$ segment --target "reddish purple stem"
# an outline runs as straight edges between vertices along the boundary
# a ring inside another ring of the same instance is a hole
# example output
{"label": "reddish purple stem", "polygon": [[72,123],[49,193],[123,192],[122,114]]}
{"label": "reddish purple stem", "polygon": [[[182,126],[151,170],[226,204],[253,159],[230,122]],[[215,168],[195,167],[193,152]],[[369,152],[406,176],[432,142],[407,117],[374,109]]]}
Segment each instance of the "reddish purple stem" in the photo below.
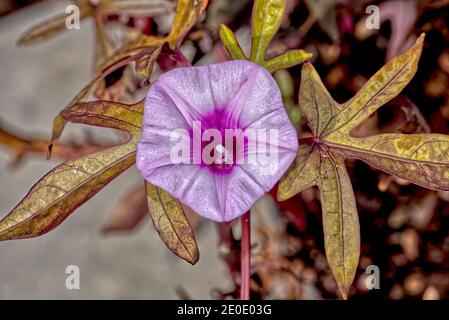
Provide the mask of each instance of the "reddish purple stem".
{"label": "reddish purple stem", "polygon": [[173,58],[178,62],[180,66],[185,67],[191,67],[192,65],[190,61],[186,58],[180,50],[176,50],[173,54]]}
{"label": "reddish purple stem", "polygon": [[240,300],[250,300],[250,257],[251,253],[250,232],[250,213],[248,210],[241,218],[241,279],[241,285]]}

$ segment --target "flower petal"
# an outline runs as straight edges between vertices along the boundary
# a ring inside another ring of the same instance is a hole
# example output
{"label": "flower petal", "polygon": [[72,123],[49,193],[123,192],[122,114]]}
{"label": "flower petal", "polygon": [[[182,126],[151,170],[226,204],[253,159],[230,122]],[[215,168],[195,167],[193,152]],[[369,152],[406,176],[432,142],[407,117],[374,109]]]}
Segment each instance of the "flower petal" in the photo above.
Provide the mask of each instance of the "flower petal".
{"label": "flower petal", "polygon": [[238,217],[249,210],[256,200],[260,198],[268,190],[264,190],[263,186],[258,183],[258,181],[251,176],[240,166],[236,166],[229,176],[223,176],[223,179],[227,179],[227,188],[223,190],[225,197],[225,210],[223,213],[223,221],[230,221]]}
{"label": "flower petal", "polygon": [[178,107],[194,110],[196,114],[203,115],[209,114],[218,108],[226,107],[244,84],[249,78],[254,67],[262,68],[251,62],[244,60],[230,61],[217,64],[185,68],[178,68],[162,75],[155,84],[165,88],[178,98],[177,103],[179,102]]}
{"label": "flower petal", "polygon": [[234,120],[238,120],[239,126],[244,128],[264,117],[268,117],[274,112],[279,109],[286,114],[279,88],[277,84],[271,75],[266,69],[261,67],[256,64],[252,64],[254,65],[250,71],[248,81],[241,86],[239,92],[233,96],[233,98],[229,104],[229,112]]}
{"label": "flower petal", "polygon": [[224,221],[224,216],[220,209],[220,205],[217,196],[214,174],[206,168],[202,168],[197,165],[188,165],[181,164],[177,165],[173,165],[160,167],[153,170],[149,174],[144,176],[145,180],[165,190],[185,204],[200,215],[209,219],[217,221]]}
{"label": "flower petal", "polygon": [[[137,150],[137,166],[144,178],[151,183],[165,190],[202,216],[217,221],[229,221],[248,211],[255,201],[272,188],[293,161],[295,157],[298,144],[296,132],[290,121],[284,108],[278,86],[268,71],[256,64],[245,60],[240,60],[198,67],[180,68],[165,73],[151,87],[146,97],[142,133]],[[228,171],[221,172],[200,164],[174,164],[169,155],[177,142],[171,141],[172,131],[182,129],[186,138],[191,138],[193,124],[195,120],[206,121],[205,128],[222,128],[252,130],[265,131],[266,138],[273,134],[270,130],[277,130],[277,140],[268,140],[268,158],[259,157],[265,150],[246,150],[247,154],[255,153],[257,162],[253,163],[237,163]]]}

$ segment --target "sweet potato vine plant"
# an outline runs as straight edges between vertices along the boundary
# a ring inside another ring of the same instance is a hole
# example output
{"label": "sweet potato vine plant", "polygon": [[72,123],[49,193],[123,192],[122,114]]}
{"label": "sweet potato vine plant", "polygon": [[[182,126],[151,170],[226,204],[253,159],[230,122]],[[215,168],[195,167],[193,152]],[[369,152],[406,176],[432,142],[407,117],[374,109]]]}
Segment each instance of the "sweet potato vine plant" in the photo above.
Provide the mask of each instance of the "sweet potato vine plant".
{"label": "sweet potato vine plant", "polygon": [[[174,9],[164,1],[156,5],[151,1],[127,1],[101,0],[96,4],[86,0],[76,0],[84,18],[93,17],[96,28],[96,49],[95,76],[55,118],[48,154],[63,147],[58,141],[67,122],[117,129],[126,133],[129,138],[120,145],[103,148],[60,164],[40,179],[27,195],[0,223],[0,240],[6,240],[36,237],[53,229],[116,177],[135,164],[137,144],[141,135],[144,101],[123,103],[139,89],[148,88],[154,64],[158,63],[162,70],[191,66],[190,61],[179,51],[184,41],[206,11],[209,1],[177,0],[171,31],[165,36],[150,35],[144,28],[128,30],[125,42],[117,49],[107,35],[104,22],[112,16],[128,15],[137,21],[148,21],[148,17],[159,15]],[[422,34],[411,48],[391,60],[374,75],[353,98],[342,104],[335,102],[329,94],[311,63],[302,66],[299,107],[311,131],[300,134],[298,151],[294,163],[280,181],[278,187],[278,200],[283,201],[311,186],[318,186],[320,191],[327,260],[343,297],[347,298],[359,262],[360,242],[359,225],[355,198],[345,165],[345,158],[357,158],[373,167],[426,188],[437,190],[449,190],[449,137],[441,134],[382,134],[359,138],[352,136],[351,131],[379,108],[398,95],[415,74],[424,42]],[[231,30],[224,25],[220,26],[219,35],[231,58],[237,60],[245,59],[255,62],[272,72],[302,63],[312,56],[302,50],[291,50],[268,60],[265,52],[281,25],[286,5],[285,0],[255,0],[253,8],[251,26],[251,53],[246,56]],[[186,215],[186,206],[166,191],[147,182],[145,186],[148,210],[157,231],[168,248],[181,258],[193,264],[200,258],[192,228]],[[241,298],[248,299],[250,290],[250,235],[249,213],[242,215],[241,276]],[[64,19],[57,17],[32,29],[21,38],[20,44],[28,44],[48,37],[63,29]],[[19,140],[8,136],[7,144],[16,145]],[[141,79],[138,85],[131,81],[137,74]],[[100,100],[91,100],[92,95]]]}

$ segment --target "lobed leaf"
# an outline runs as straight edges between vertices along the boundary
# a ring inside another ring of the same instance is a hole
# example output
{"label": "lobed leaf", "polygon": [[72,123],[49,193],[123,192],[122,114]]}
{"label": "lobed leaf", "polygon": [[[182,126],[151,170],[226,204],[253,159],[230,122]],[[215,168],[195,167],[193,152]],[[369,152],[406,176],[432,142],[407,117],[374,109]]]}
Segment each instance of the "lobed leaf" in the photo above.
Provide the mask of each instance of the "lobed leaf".
{"label": "lobed leaf", "polygon": [[357,268],[360,246],[359,226],[354,195],[344,163],[346,158],[357,158],[376,168],[425,187],[437,190],[449,190],[449,136],[434,134],[381,134],[360,138],[351,136],[351,131],[380,107],[398,95],[403,88],[409,83],[416,71],[425,35],[421,35],[412,47],[389,62],[376,73],[350,101],[340,105],[331,97],[313,66],[309,63],[303,64],[299,100],[299,104],[312,131],[312,137],[301,139],[296,161],[281,180],[278,190],[278,200],[288,199],[309,186],[317,184],[320,190],[323,215],[323,225],[327,258],[342,295],[346,298]]}
{"label": "lobed leaf", "polygon": [[[199,12],[203,7],[196,7],[194,0],[178,0],[176,4],[176,12],[170,33],[167,37],[141,35],[125,44],[111,57],[108,60],[103,67],[103,70],[112,67],[116,64],[124,60],[137,61],[140,66],[143,64],[144,60],[151,58],[150,53],[161,49],[164,44],[167,42],[172,50],[177,49],[181,41],[195,23],[198,16]],[[151,65],[155,61],[150,61]],[[207,2],[201,2],[207,4]]]}
{"label": "lobed leaf", "polygon": [[[106,55],[107,59],[102,60],[97,67],[97,72],[105,73],[108,70],[113,71],[118,69],[131,62],[135,62],[135,68],[138,75],[145,79],[145,82],[148,83],[155,62],[163,47],[167,42],[173,51],[178,48],[182,40],[194,24],[198,16],[207,7],[208,1],[204,0],[198,6],[194,0],[178,0],[176,6],[176,12],[171,31],[168,36],[164,37],[158,36],[149,36],[142,34],[130,41],[126,43],[114,54]],[[95,93],[101,93],[104,88],[104,79],[107,74],[97,80],[101,81],[99,90]]]}
{"label": "lobed leaf", "polygon": [[67,121],[74,123],[82,123],[94,126],[113,128],[127,132],[138,137],[142,126],[143,100],[142,100],[137,103],[130,105],[107,101],[97,101],[85,103],[79,103],[61,111],[61,116]]}
{"label": "lobed leaf", "polygon": [[303,190],[309,187],[316,185],[317,183],[319,168],[319,158],[320,156],[318,148],[312,145],[307,144],[299,145],[295,161],[292,166],[287,172],[280,182],[278,188],[278,192],[277,197],[279,201],[287,200]]}
{"label": "lobed leaf", "polygon": [[146,182],[146,188],[149,211],[154,225],[162,240],[173,253],[190,263],[195,264],[199,258],[199,253],[193,231],[183,209],[182,205],[178,200],[162,189]]}
{"label": "lobed leaf", "polygon": [[340,130],[342,132],[348,132],[372,114],[380,107],[388,102],[399,94],[415,75],[422,50],[425,35],[423,33],[407,51],[391,60],[385,65],[373,76],[368,81],[356,95],[342,106],[342,112],[331,122],[327,126],[327,130],[326,134]]}
{"label": "lobed leaf", "polygon": [[314,67],[309,63],[305,63],[303,66],[301,76],[301,82],[299,98],[299,104],[301,107],[308,125],[312,131],[314,137],[323,137],[323,132],[338,114],[340,107],[334,100],[326,89]]}
{"label": "lobed leaf", "polygon": [[438,134],[382,134],[363,138],[343,141],[334,147],[349,157],[357,158],[378,169],[429,189],[444,191],[449,190],[449,136]]}

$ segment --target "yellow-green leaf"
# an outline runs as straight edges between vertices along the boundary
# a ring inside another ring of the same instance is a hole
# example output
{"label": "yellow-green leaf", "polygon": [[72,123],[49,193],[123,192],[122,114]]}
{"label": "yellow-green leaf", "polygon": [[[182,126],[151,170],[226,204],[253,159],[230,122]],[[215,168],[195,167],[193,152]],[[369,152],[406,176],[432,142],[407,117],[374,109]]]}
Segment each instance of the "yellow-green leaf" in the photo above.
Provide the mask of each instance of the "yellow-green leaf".
{"label": "yellow-green leaf", "polygon": [[237,40],[233,32],[226,26],[222,24],[220,26],[219,34],[222,41],[225,47],[229,53],[233,60],[242,60],[246,58],[244,53]]}
{"label": "yellow-green leaf", "polygon": [[265,68],[272,73],[277,70],[285,68],[289,68],[298,64],[302,63],[313,56],[313,55],[302,50],[291,50],[274,58],[270,60],[265,63]]}
{"label": "yellow-green leaf", "polygon": [[309,144],[299,145],[296,158],[294,163],[290,169],[283,178],[279,184],[277,197],[279,201],[287,200],[303,190],[317,184],[319,168],[319,158],[320,156],[318,148]]}
{"label": "yellow-green leaf", "polygon": [[285,53],[268,61],[265,60],[267,49],[269,44],[278,30],[282,21],[285,9],[286,0],[255,0],[252,13],[251,48],[250,56],[246,57],[243,51],[237,41],[234,34],[229,28],[224,25],[220,25],[220,37],[226,49],[232,58],[236,60],[245,59],[255,62],[266,68],[271,72],[281,69],[289,68],[295,65],[299,64],[312,57],[312,54],[307,53],[302,50],[292,50]]}
{"label": "yellow-green leaf", "polygon": [[338,113],[340,108],[339,106],[330,95],[313,66],[309,63],[305,63],[303,66],[301,76],[301,88],[299,96],[299,104],[304,114],[306,120],[313,133],[314,137],[321,137],[324,131],[333,120]]}
{"label": "yellow-green leaf", "polygon": [[67,121],[74,123],[81,123],[95,126],[112,128],[124,131],[136,136],[139,136],[142,125],[143,103],[143,99],[135,104],[124,104],[107,101],[97,101],[86,103],[80,103],[61,111],[61,116]]}
{"label": "yellow-green leaf", "polygon": [[318,185],[321,195],[326,252],[329,263],[342,295],[346,297],[356,271],[359,254],[359,227],[354,196],[344,163],[346,158],[357,158],[376,168],[431,189],[440,190],[449,190],[449,136],[434,134],[383,134],[360,138],[351,136],[351,131],[384,104],[396,97],[405,86],[409,83],[416,71],[425,35],[421,35],[412,47],[389,62],[376,73],[350,101],[339,105],[330,95],[313,66],[307,62],[302,69],[299,103],[312,133],[312,137],[300,139],[300,146],[296,161],[280,182],[278,196],[280,200],[288,199],[310,185]]}
{"label": "yellow-green leaf", "polygon": [[425,35],[423,33],[407,51],[391,60],[374,75],[367,82],[356,95],[342,106],[342,112],[327,126],[325,134],[337,131],[341,128],[340,132],[348,132],[363,121],[380,107],[388,102],[399,94],[414,76],[418,67],[418,63],[422,50]]}
{"label": "yellow-green leaf", "polygon": [[14,239],[35,237],[50,231],[61,223],[77,208],[87,201],[112,180],[135,163],[135,142],[97,152],[81,158],[61,164],[46,175],[31,189],[26,197],[18,204],[16,208],[0,221],[0,240]]}
{"label": "yellow-green leaf", "polygon": [[206,9],[208,1],[204,0],[199,4],[192,0],[178,0],[176,3],[176,12],[170,33],[166,36],[149,36],[141,34],[136,38],[126,43],[106,60],[100,70],[106,70],[108,69],[117,70],[119,66],[132,62],[136,62],[136,72],[148,82],[151,74],[154,63],[164,44],[168,43],[170,49],[174,50],[178,49],[183,39],[193,26],[202,10]]}
{"label": "yellow-green leaf", "polygon": [[149,183],[146,183],[147,196],[149,211],[154,225],[160,237],[170,250],[181,258],[194,265],[199,260],[199,253],[193,231],[181,205],[179,201],[164,190]]}
{"label": "yellow-green leaf", "polygon": [[164,41],[167,41],[171,49],[174,50],[178,48],[180,44],[184,37],[193,26],[195,23],[199,14],[200,9],[201,9],[200,5],[195,5],[195,0],[177,0],[176,10],[176,14],[172,24],[171,31]]}
{"label": "yellow-green leaf", "polygon": [[[95,78],[88,83],[76,96],[63,111],[72,108],[77,105],[86,101],[95,89],[98,84],[107,76],[116,70],[126,65],[130,62],[137,57],[142,57],[139,55],[137,56],[127,56],[120,60],[109,66],[104,70]],[[52,144],[59,139],[65,127],[66,121],[59,113],[55,118],[53,124],[51,141],[49,147],[49,152],[48,157],[50,157],[51,153]],[[149,64],[151,65],[146,65],[146,71],[151,73],[154,62],[157,58],[160,52],[160,48],[154,47],[151,50],[147,49],[144,53],[149,55]]]}
{"label": "yellow-green leaf", "polygon": [[358,216],[352,185],[347,173],[344,163],[344,157],[339,154],[335,154],[322,149],[323,154],[320,159],[319,178],[318,183],[320,191],[323,219],[323,229],[325,242],[326,256],[336,281],[343,296],[346,299],[357,269],[360,251],[360,236]]}
{"label": "yellow-green leaf", "polygon": [[132,136],[127,143],[91,154],[72,161],[65,162],[53,169],[47,174],[32,188],[24,199],[4,218],[0,222],[0,240],[36,237],[51,230],[61,223],[77,208],[87,201],[112,180],[135,163],[136,147],[140,131],[141,119],[140,111],[142,103],[129,106],[106,102],[101,102],[73,107],[64,111],[62,115],[67,120],[74,122],[81,122],[93,125],[114,128],[127,131]]}
{"label": "yellow-green leaf", "polygon": [[252,34],[251,53],[250,60],[262,64],[265,62],[265,56],[267,48],[272,39],[278,30],[285,10],[285,0],[255,0],[253,8],[252,19]]}
{"label": "yellow-green leaf", "polygon": [[[86,101],[93,90],[98,81],[104,76],[106,76],[106,72],[100,76],[97,77],[89,82],[76,96],[69,104],[64,110],[72,107],[79,103]],[[49,145],[49,152],[47,157],[50,159],[52,146],[54,142],[58,140],[62,134],[64,128],[67,121],[59,113],[55,118],[53,122],[52,134],[51,141]]]}
{"label": "yellow-green leaf", "polygon": [[380,170],[410,181],[418,185],[435,190],[449,190],[449,136],[438,134],[382,134],[365,138],[351,139],[346,143],[343,141],[334,147],[349,157],[357,158]]}

